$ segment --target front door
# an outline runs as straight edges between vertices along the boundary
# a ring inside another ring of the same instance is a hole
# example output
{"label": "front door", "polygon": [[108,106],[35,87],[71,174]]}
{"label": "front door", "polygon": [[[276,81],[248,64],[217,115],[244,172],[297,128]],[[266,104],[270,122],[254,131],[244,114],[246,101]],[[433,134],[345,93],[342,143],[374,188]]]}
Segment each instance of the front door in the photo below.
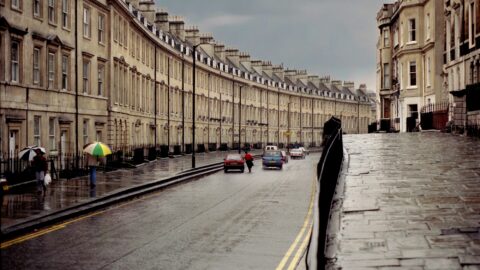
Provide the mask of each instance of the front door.
{"label": "front door", "polygon": [[62,130],[60,134],[60,156],[60,170],[64,170],[66,167],[65,168],[65,164],[66,150],[67,152],[66,146],[67,136],[67,132],[66,130]]}
{"label": "front door", "polygon": [[9,137],[8,154],[8,158],[9,162],[8,166],[11,171],[15,170],[14,169],[14,161],[17,153],[18,147],[17,142],[18,144],[18,131],[16,130],[10,130],[9,133]]}

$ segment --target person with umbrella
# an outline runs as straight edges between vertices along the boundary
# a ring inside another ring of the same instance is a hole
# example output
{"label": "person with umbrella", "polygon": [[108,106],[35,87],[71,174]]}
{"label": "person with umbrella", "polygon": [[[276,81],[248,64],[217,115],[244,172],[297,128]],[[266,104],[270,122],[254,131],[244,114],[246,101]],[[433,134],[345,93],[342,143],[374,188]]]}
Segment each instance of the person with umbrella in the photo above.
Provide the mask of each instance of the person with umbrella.
{"label": "person with umbrella", "polygon": [[46,159],[43,154],[42,149],[38,148],[34,149],[36,156],[33,157],[32,163],[32,167],[34,170],[37,183],[37,192],[40,193],[43,191],[45,196],[46,191],[45,176],[48,170],[48,164]]}
{"label": "person with umbrella", "polygon": [[86,164],[89,169],[89,173],[90,185],[92,188],[96,186],[96,169],[99,163],[99,159],[100,157],[104,157],[112,153],[110,148],[106,145],[104,143],[98,142],[94,142],[89,144],[88,144],[84,147],[83,151],[87,154]]}

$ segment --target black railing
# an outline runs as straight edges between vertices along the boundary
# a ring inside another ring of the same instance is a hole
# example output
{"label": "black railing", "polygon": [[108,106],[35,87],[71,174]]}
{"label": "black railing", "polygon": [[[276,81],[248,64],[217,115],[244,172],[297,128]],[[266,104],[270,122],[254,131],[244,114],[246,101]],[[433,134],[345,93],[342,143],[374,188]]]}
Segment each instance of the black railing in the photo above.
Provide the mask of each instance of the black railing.
{"label": "black railing", "polygon": [[333,117],[324,124],[325,130],[322,155],[317,165],[317,186],[314,200],[313,227],[306,259],[306,265],[307,269],[325,269],[325,247],[327,230],[332,202],[343,160],[343,144],[341,122],[339,119]]}
{"label": "black railing", "polygon": [[429,104],[421,108],[421,127],[426,130],[431,129],[444,130],[448,121],[448,114],[450,106],[450,103],[446,102],[441,102],[443,103]]}

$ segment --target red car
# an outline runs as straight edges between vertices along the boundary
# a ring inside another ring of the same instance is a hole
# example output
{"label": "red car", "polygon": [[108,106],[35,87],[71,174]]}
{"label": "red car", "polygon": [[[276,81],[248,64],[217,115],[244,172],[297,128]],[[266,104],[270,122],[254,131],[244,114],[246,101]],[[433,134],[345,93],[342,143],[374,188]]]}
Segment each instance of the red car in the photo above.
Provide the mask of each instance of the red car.
{"label": "red car", "polygon": [[240,154],[228,154],[224,160],[224,172],[226,172],[230,169],[235,169],[240,170],[243,174],[245,167],[245,162],[243,158]]}

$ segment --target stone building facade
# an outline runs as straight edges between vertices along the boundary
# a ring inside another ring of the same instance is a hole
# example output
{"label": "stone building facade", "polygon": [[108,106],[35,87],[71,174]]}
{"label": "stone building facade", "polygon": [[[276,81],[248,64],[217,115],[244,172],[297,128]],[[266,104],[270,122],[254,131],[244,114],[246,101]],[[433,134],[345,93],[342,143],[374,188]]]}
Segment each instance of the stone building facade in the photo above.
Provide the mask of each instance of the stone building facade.
{"label": "stone building facade", "polygon": [[420,124],[420,109],[426,105],[442,103],[448,101],[448,95],[444,89],[442,72],[443,68],[442,57],[444,50],[445,30],[442,24],[444,20],[443,5],[442,1],[428,0],[401,0],[391,4],[384,4],[377,14],[377,23],[379,31],[379,38],[377,44],[377,89],[380,101],[379,116],[382,130],[394,130],[402,132],[414,130]]}
{"label": "stone building facade", "polygon": [[[86,143],[97,140],[106,142],[115,150],[137,146],[154,146],[170,152],[190,152],[193,146],[199,151],[231,147],[246,143],[253,145],[301,143],[308,145],[318,145],[321,141],[323,123],[333,115],[341,118],[346,133],[365,133],[370,122],[374,121],[370,108],[371,104],[365,92],[355,88],[354,83],[338,81],[308,74],[305,70],[294,70],[266,61],[252,59],[249,54],[216,42],[211,35],[203,34],[195,27],[185,27],[182,18],[171,16],[165,10],[156,10],[153,1],[97,0],[0,0],[0,152],[3,158],[12,157],[20,149],[28,145],[43,145],[50,154],[78,153]],[[195,147],[192,144],[192,127],[195,121]],[[195,88],[193,70],[195,57]],[[191,118],[194,109],[196,114],[195,120]]]}
{"label": "stone building facade", "polygon": [[450,93],[449,98],[452,105],[452,109],[450,115],[454,129],[461,132],[471,128],[478,130],[480,126],[480,2],[477,0],[469,0],[463,1],[455,0],[443,1],[446,17],[445,24],[446,32],[445,49],[443,57],[444,63],[444,82],[446,90]]}

